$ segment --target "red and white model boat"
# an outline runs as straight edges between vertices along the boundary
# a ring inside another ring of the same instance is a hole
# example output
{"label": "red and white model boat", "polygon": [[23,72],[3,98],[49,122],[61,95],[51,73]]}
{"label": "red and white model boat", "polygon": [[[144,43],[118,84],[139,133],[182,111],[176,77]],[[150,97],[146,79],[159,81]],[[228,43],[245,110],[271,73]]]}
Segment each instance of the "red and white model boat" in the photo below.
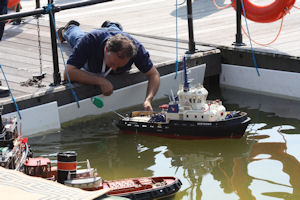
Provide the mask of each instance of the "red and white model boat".
{"label": "red and white model boat", "polygon": [[9,169],[13,169],[19,171],[21,171],[23,167],[23,163],[28,156],[31,156],[31,152],[27,143],[27,138],[23,138],[21,135],[20,131],[18,131],[18,125],[17,118],[16,116],[7,118],[3,117],[2,116],[2,108],[0,108],[0,130],[1,128],[0,137],[0,166]]}
{"label": "red and white model boat", "polygon": [[170,176],[154,177],[131,178],[118,180],[107,181],[98,176],[96,169],[90,167],[90,164],[88,160],[86,161],[87,169],[77,169],[77,163],[83,163],[76,161],[76,152],[65,152],[57,154],[57,168],[51,166],[50,158],[28,158],[24,164],[24,172],[28,175],[41,177],[54,180],[65,185],[92,191],[92,190],[109,189],[108,195],[124,197],[137,200],[140,199],[152,199],[163,198],[167,196],[174,195],[181,187],[182,183],[178,178]]}

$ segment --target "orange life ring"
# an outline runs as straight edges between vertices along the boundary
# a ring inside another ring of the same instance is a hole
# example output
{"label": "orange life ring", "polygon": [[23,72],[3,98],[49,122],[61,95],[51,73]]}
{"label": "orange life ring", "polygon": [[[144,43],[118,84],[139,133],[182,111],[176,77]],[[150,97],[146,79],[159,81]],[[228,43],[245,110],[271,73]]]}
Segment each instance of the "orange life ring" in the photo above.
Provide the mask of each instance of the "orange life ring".
{"label": "orange life ring", "polygon": [[[288,12],[293,6],[296,0],[276,0],[273,2],[267,5],[262,5],[264,6],[254,4],[249,0],[243,0],[243,2],[246,14],[246,17],[250,20],[257,22],[264,23],[268,23],[276,21],[280,19],[288,13]],[[231,0],[233,8],[236,10],[236,0]]]}
{"label": "orange life ring", "polygon": [[20,0],[9,0],[8,3],[8,8],[11,8],[19,4],[17,3],[20,3]]}

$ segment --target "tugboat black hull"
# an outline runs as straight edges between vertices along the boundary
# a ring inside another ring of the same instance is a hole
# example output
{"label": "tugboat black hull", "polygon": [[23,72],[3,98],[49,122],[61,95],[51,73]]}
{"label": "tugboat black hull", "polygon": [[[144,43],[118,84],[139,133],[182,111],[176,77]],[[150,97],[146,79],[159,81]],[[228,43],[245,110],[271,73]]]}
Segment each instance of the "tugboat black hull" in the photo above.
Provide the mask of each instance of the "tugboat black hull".
{"label": "tugboat black hull", "polygon": [[151,135],[170,138],[191,139],[205,139],[228,138],[240,138],[244,135],[245,131],[251,120],[246,113],[242,113],[241,115],[236,117],[215,122],[197,121],[171,120],[170,123],[162,122],[139,122],[127,120],[119,120],[117,125],[122,132],[127,133],[133,133]]}

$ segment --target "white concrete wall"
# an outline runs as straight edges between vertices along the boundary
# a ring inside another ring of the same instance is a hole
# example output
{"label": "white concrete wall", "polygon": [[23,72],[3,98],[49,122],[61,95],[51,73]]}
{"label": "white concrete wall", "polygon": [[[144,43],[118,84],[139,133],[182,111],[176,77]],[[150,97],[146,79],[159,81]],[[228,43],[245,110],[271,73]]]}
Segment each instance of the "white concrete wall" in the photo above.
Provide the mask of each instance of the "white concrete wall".
{"label": "white concrete wall", "polygon": [[274,70],[262,69],[258,68],[260,75],[259,77],[255,68],[253,68],[226,64],[222,64],[222,68],[220,78],[220,82],[221,86],[232,87],[244,89],[264,94],[291,99],[300,100],[300,74],[296,73]]}
{"label": "white concrete wall", "polygon": [[58,130],[61,128],[60,123],[61,125],[59,117],[57,102],[53,102],[45,104],[26,109],[24,109],[20,111],[21,119],[19,117],[17,112],[15,112],[3,115],[3,117],[10,117],[17,116],[18,120],[18,127],[21,132],[23,136],[27,136],[38,133],[42,132]]}

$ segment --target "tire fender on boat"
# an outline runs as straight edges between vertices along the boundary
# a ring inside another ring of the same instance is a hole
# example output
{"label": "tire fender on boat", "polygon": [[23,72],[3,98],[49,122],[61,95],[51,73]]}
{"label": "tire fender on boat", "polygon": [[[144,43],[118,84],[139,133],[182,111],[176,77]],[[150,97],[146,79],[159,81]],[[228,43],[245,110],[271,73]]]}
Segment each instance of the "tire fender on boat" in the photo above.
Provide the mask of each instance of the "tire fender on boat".
{"label": "tire fender on boat", "polygon": [[[295,0],[276,0],[271,3],[267,5],[260,5],[254,4],[249,0],[243,0],[246,16],[248,19],[257,22],[264,23],[268,23],[276,21],[280,19],[286,15],[288,13],[295,3]],[[231,0],[232,2],[232,6],[236,11],[236,0]],[[243,12],[242,13],[244,16]]]}

